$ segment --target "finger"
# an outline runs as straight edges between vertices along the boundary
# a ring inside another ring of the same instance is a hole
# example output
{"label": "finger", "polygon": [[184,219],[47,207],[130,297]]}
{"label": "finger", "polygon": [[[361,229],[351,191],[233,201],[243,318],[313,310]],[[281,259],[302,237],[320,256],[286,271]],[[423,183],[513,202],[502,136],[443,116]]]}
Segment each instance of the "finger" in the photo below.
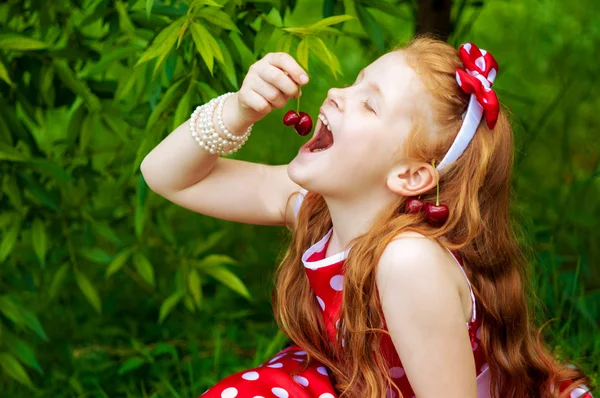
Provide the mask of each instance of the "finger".
{"label": "finger", "polygon": [[246,96],[244,100],[247,105],[255,111],[261,114],[265,115],[269,113],[273,108],[271,104],[262,96],[258,93],[252,89],[245,91],[245,96]]}
{"label": "finger", "polygon": [[304,70],[296,61],[292,56],[286,53],[280,52],[275,53],[269,53],[266,58],[270,64],[286,72],[299,84],[306,84],[309,79],[307,74]]}
{"label": "finger", "polygon": [[296,97],[298,93],[299,88],[296,82],[293,81],[285,72],[278,68],[272,65],[268,65],[267,67],[263,69],[259,72],[259,76],[265,81],[269,83],[284,93],[289,97]]}
{"label": "finger", "polygon": [[284,93],[274,86],[258,77],[255,82],[251,86],[253,90],[259,94],[264,98],[274,107],[280,108],[284,106],[288,99]]}

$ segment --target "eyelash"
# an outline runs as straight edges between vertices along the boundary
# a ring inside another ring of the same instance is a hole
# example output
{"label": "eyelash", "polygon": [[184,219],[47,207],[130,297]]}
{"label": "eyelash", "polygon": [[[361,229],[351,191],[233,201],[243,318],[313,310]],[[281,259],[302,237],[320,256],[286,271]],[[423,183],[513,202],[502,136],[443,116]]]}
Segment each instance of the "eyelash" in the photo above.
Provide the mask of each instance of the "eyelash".
{"label": "eyelash", "polygon": [[[365,108],[370,111],[374,113],[375,113],[374,109],[369,105],[368,100],[363,100],[362,103]],[[345,86],[346,88],[351,86],[355,84],[349,85],[351,84],[346,84]]]}

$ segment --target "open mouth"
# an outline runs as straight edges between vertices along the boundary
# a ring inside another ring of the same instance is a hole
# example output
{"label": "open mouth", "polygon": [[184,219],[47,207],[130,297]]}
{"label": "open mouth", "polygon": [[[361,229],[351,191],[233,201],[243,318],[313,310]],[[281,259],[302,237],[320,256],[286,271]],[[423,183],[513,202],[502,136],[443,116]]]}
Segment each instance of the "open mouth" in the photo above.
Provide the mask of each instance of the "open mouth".
{"label": "open mouth", "polygon": [[311,140],[306,143],[303,147],[306,151],[313,152],[319,152],[324,151],[328,149],[333,145],[334,139],[327,120],[323,114],[319,114],[319,119],[317,127],[313,136]]}

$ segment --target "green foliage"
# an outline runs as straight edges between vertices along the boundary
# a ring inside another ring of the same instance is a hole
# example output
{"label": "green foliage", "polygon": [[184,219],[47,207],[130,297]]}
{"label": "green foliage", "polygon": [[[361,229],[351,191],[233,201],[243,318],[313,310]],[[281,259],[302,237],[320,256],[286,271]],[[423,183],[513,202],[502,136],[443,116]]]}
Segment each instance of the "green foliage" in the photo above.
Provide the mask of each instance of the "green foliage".
{"label": "green foliage", "polygon": [[[211,219],[177,207],[150,191],[139,170],[143,157],[176,127],[185,122],[194,107],[223,92],[237,90],[249,66],[270,51],[285,51],[295,56],[311,75],[311,82],[303,91],[303,104],[309,112],[316,111],[329,87],[353,82],[356,72],[395,44],[408,41],[414,29],[414,3],[400,0],[323,1],[318,3],[288,0],[138,0],[122,1],[94,0],[51,2],[11,0],[0,4],[0,300],[0,374],[0,386],[5,396],[197,396],[223,376],[260,363],[287,343],[272,321],[269,278],[281,247],[281,231]],[[548,342],[560,358],[582,364],[593,378],[598,379],[599,336],[600,302],[600,235],[595,225],[599,215],[600,143],[592,126],[598,125],[597,75],[593,58],[600,44],[599,17],[559,1],[506,3],[492,0],[480,3],[457,2],[453,45],[468,39],[493,52],[502,64],[496,90],[513,111],[518,145],[515,179],[515,207],[536,255],[532,263],[534,290],[542,301],[537,314],[541,320],[557,319],[546,328]],[[271,164],[288,163],[304,139],[286,134],[280,123],[284,109],[259,122],[257,136],[231,157]],[[507,32],[520,32],[519,48],[505,39]]]}

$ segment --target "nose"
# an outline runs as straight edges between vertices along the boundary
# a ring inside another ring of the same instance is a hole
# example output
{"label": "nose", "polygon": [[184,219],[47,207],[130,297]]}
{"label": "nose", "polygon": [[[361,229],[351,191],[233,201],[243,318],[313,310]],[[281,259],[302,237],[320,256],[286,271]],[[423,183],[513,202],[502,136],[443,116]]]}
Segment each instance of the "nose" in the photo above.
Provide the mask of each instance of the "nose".
{"label": "nose", "polygon": [[328,91],[327,96],[327,100],[331,102],[338,110],[343,112],[344,108],[344,95],[342,89],[334,88],[330,88]]}

